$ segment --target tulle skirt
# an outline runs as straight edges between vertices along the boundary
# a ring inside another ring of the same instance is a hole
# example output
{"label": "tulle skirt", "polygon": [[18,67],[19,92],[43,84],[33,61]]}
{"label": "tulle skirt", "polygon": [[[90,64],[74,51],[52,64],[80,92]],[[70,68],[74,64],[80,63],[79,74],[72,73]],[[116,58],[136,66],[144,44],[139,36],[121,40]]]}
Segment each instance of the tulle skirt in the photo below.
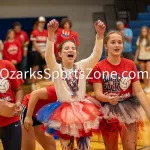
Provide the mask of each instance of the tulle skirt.
{"label": "tulle skirt", "polygon": [[137,97],[132,97],[126,100],[122,101],[121,101],[116,105],[112,105],[109,103],[104,103],[102,107],[103,119],[103,121],[101,121],[100,128],[102,129],[106,128],[105,129],[112,132],[113,131],[122,129],[122,134],[125,129],[126,129],[126,125],[133,124],[131,123],[136,123],[139,131],[140,127],[143,128],[143,122],[144,118],[143,118],[145,113],[140,105],[140,104],[136,98]]}
{"label": "tulle skirt", "polygon": [[45,125],[47,131],[50,133],[56,130],[62,134],[63,134],[75,137],[81,137],[85,135],[85,133],[91,132],[92,130],[94,131],[99,129],[99,123],[102,117],[101,108],[101,107],[100,103],[95,100],[95,99],[91,97],[88,97],[83,100],[79,102],[75,102],[71,103],[63,102],[62,103],[58,101],[54,103],[50,104],[47,105],[40,109],[38,113],[37,114],[37,119]]}

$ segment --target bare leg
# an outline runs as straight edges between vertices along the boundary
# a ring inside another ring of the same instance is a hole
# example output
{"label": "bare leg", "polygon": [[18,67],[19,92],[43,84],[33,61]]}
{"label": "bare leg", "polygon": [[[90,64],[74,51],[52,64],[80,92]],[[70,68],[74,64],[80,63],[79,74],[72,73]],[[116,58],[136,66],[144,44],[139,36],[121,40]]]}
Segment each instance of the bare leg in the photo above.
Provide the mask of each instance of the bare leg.
{"label": "bare leg", "polygon": [[35,150],[35,136],[33,126],[29,131],[25,130],[24,126],[22,126],[22,150]]}
{"label": "bare leg", "polygon": [[53,136],[46,136],[45,134],[41,129],[42,125],[36,125],[38,126],[34,126],[35,135],[36,139],[41,146],[42,146],[44,150],[56,150],[56,144],[54,139]]}
{"label": "bare leg", "polygon": [[74,150],[74,140],[72,139],[73,140],[68,140],[60,139],[61,147],[62,145],[62,150]]}
{"label": "bare leg", "polygon": [[118,131],[113,131],[111,132],[106,129],[107,130],[103,129],[102,132],[102,134],[104,142],[106,149],[107,150],[118,150],[118,135],[119,135]]}
{"label": "bare leg", "polygon": [[125,131],[122,138],[123,150],[136,150],[136,144],[137,146],[136,140],[137,136],[136,127],[136,123],[132,123],[134,124],[126,125],[127,126],[127,130],[125,130]]}

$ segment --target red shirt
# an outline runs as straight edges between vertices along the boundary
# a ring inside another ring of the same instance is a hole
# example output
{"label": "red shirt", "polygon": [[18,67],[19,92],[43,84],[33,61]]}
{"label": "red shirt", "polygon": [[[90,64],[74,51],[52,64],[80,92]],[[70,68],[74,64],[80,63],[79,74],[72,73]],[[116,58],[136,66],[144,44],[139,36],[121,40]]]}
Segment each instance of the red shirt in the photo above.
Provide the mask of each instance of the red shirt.
{"label": "red shirt", "polygon": [[22,30],[18,33],[15,33],[15,39],[21,42],[22,45],[22,47],[25,42],[29,42],[29,38],[26,32]]}
{"label": "red shirt", "polygon": [[15,39],[19,41],[21,44],[21,48],[23,53],[23,49],[24,43],[29,42],[29,38],[26,32],[22,30],[18,33],[15,33]]}
{"label": "red shirt", "polygon": [[21,63],[22,57],[22,51],[20,42],[16,40],[12,41],[14,42],[5,41],[4,44],[3,55],[4,59],[9,61],[16,60],[18,64],[20,61]]}
{"label": "red shirt", "polygon": [[[0,99],[3,100],[13,103],[17,102],[16,101],[15,98],[14,89],[17,89],[23,82],[23,80],[18,78],[17,75],[17,71],[14,65],[10,62],[6,60],[0,60],[0,71],[1,69],[0,74]],[[13,123],[19,120],[21,118],[17,117],[8,118],[0,116],[0,127],[8,125]]]}
{"label": "red shirt", "polygon": [[[41,33],[39,30],[33,30],[31,34],[31,41],[36,41],[38,48],[39,46],[44,53],[46,49],[46,44],[48,35],[48,31],[47,30],[43,30]],[[35,50],[33,46],[32,50],[35,51],[36,51],[36,48]]]}
{"label": "red shirt", "polygon": [[58,28],[60,29],[57,31],[57,34],[55,46],[55,54],[58,54],[58,48],[59,44],[63,42],[65,40],[72,40],[76,43],[77,47],[79,45],[78,34],[75,32],[71,30],[70,31],[63,29]]}
{"label": "red shirt", "polygon": [[[132,96],[132,83],[138,80],[139,79],[138,74],[135,63],[132,61],[128,59],[122,58],[120,64],[118,65],[113,65],[106,59],[103,60],[97,63],[97,64],[92,71],[90,77],[89,82],[92,83],[101,83],[103,86],[103,92],[106,96],[107,95],[110,93],[114,93],[119,94],[120,98],[120,100],[124,100]],[[101,78],[100,76],[101,74]]]}
{"label": "red shirt", "polygon": [[[57,98],[54,86],[50,86],[46,87],[48,95],[48,99],[46,100],[38,100],[37,104],[36,104],[33,114],[33,116],[37,117],[36,116],[36,114],[40,108],[47,104],[52,102],[56,102],[57,100]],[[24,98],[22,102],[22,104],[26,106],[27,108],[28,106],[28,104],[30,97],[31,94],[27,94]]]}

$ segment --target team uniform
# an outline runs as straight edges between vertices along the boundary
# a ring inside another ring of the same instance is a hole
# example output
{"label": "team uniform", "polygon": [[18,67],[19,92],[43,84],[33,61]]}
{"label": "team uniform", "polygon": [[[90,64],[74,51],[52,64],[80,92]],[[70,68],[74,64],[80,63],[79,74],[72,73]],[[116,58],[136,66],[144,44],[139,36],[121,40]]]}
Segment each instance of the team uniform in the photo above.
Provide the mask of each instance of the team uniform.
{"label": "team uniform", "polygon": [[104,118],[103,123],[100,124],[100,128],[104,127],[105,129],[109,131],[113,131],[117,130],[121,128],[123,132],[123,130],[125,126],[133,123],[137,123],[137,125],[143,125],[143,120],[141,112],[143,112],[143,111],[137,99],[133,95],[132,87],[132,83],[133,83],[139,80],[138,73],[135,65],[133,61],[123,58],[121,58],[121,61],[119,65],[113,65],[106,59],[103,60],[96,65],[92,71],[89,81],[91,83],[101,83],[103,87],[103,92],[106,96],[107,95],[119,94],[119,100],[118,104],[114,105],[113,105],[108,102],[101,102],[102,106],[103,106],[102,111],[104,116],[102,117]]}
{"label": "team uniform", "polygon": [[[47,30],[43,30],[41,33],[39,30],[33,30],[31,34],[31,39],[32,43],[34,40],[37,44],[37,46],[41,48],[43,53],[45,53],[46,47],[46,43],[48,35],[48,34]],[[46,65],[45,59],[43,59],[36,49],[33,47],[32,46],[33,58],[33,62],[32,60],[33,66],[38,65]]]}
{"label": "team uniform", "polygon": [[[23,85],[23,80],[18,78],[17,76],[17,72],[16,68],[12,65],[12,63],[6,60],[0,60],[0,70],[5,69],[4,71],[1,71],[0,82],[0,100],[2,100],[7,101],[11,103],[15,103],[16,102],[14,93],[13,89],[17,89],[22,83]],[[0,117],[0,138],[2,141],[3,146],[5,150],[20,150],[21,148],[21,129],[20,118],[17,116],[16,116],[9,118],[1,116]]]}
{"label": "team uniform", "polygon": [[[38,101],[35,107],[32,118],[33,122],[33,126],[34,126],[38,125],[43,124],[41,123],[36,119],[36,115],[39,109],[41,108],[45,105],[51,102],[55,102],[57,99],[56,93],[54,87],[55,86],[50,86],[46,87],[46,88],[48,95],[48,100],[38,100]],[[31,94],[27,94],[24,98],[22,102],[22,107],[21,122],[23,125],[24,121],[24,120],[26,116],[28,105],[30,97]]]}
{"label": "team uniform", "polygon": [[7,60],[11,62],[12,60],[16,60],[17,62],[16,68],[19,70],[19,66],[18,66],[22,59],[22,51],[20,42],[16,40],[12,41],[14,42],[5,41],[4,43],[3,56],[4,60]]}

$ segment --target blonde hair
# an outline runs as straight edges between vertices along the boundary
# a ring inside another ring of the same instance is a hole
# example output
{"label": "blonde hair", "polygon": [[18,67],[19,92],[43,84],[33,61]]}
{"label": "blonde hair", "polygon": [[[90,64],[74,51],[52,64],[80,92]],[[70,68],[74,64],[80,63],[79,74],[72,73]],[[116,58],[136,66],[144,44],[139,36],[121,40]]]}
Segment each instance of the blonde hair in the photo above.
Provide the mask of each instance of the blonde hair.
{"label": "blonde hair", "polygon": [[146,40],[146,46],[149,46],[150,44],[149,31],[148,27],[146,26],[142,26],[139,39],[139,48],[142,41],[144,38],[142,34],[142,30],[145,29],[146,29],[147,33]]}
{"label": "blonde hair", "polygon": [[12,32],[14,32],[14,30],[13,29],[9,29],[7,32],[6,36],[6,40],[5,38],[6,42],[9,38],[9,34]]}

